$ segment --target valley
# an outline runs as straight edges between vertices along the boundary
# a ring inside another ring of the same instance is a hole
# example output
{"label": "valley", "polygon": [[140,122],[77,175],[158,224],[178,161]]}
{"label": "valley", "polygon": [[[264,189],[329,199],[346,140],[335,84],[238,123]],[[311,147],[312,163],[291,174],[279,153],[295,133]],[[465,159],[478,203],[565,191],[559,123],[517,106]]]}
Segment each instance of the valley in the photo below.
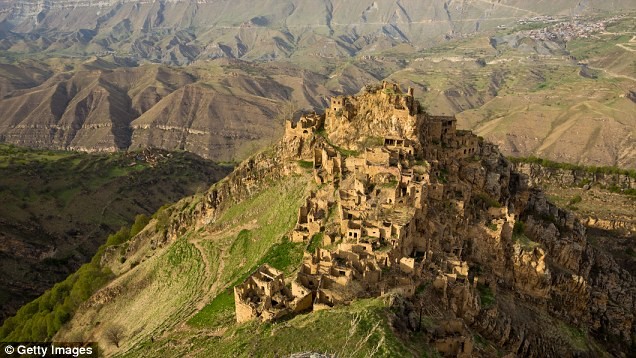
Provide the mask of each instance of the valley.
{"label": "valley", "polygon": [[[467,132],[455,130],[453,117],[434,117],[420,111],[422,107],[397,87],[369,87],[358,97],[335,97],[326,116],[302,117],[296,127],[288,123],[283,140],[240,163],[231,174],[208,190],[161,209],[136,235],[102,250],[94,261],[111,276],[81,303],[57,332],[45,339],[97,341],[106,356],[137,356],[181,354],[204,356],[289,354],[308,351],[358,356],[379,354],[389,356],[437,354],[492,356],[505,351],[527,356],[561,355],[571,352],[604,356],[629,351],[633,320],[631,313],[634,281],[623,258],[614,259],[594,234],[588,236],[575,215],[548,202],[545,193],[532,187],[534,181],[555,177],[554,183],[567,183],[567,170],[550,176],[520,175],[494,146]],[[267,263],[290,277],[309,275],[307,265],[330,265],[326,251],[334,257],[335,272],[319,269],[330,286],[318,286],[334,300],[332,309],[324,298],[316,299],[313,311],[270,321],[265,318],[236,323],[232,291],[262,264]],[[347,279],[342,272],[360,270],[357,266],[345,267],[355,246],[369,246],[363,272],[374,272],[372,261],[379,265],[380,285],[388,292],[378,297],[372,282],[366,292],[357,273]],[[46,309],[33,315],[26,306],[19,312],[20,320],[8,319],[0,330],[5,340],[16,340],[27,328],[40,326],[39,315],[51,315]],[[630,173],[614,175],[609,169],[607,175],[589,182],[599,191],[604,183],[632,186]],[[373,213],[397,228],[375,238]],[[123,331],[116,344],[107,337],[113,326]],[[322,200],[335,209],[333,214],[319,215]],[[348,232],[365,232],[354,240]],[[313,227],[322,235],[304,234]],[[292,338],[306,333],[306,340]],[[309,213],[319,221],[308,221]]]}
{"label": "valley", "polygon": [[2,320],[14,314],[18,308],[37,297],[90,260],[109,235],[132,223],[138,214],[150,216],[162,206],[188,195],[205,190],[210,184],[222,178],[233,169],[231,165],[215,165],[189,153],[170,153],[158,150],[147,150],[114,155],[75,153],[26,149],[2,144],[0,148],[0,199],[3,203],[0,209],[0,264],[3,274],[0,280],[2,295],[0,299]]}
{"label": "valley", "polygon": [[[299,114],[300,110],[323,110],[330,95],[356,93],[365,85],[385,78],[415,87],[423,104],[432,114],[457,114],[460,127],[472,130],[499,145],[506,155],[525,157],[533,155],[562,162],[634,168],[635,148],[634,85],[635,55],[628,46],[636,31],[632,15],[577,18],[578,23],[594,25],[590,33],[560,30],[569,18],[537,20],[447,40],[421,49],[403,43],[362,53],[343,53],[335,57],[325,54],[293,53],[284,59],[255,61],[245,56],[198,60],[180,67],[136,61],[110,56],[65,56],[42,59],[17,52],[5,52],[4,63],[0,65],[0,141],[31,147],[95,152],[156,147],[168,150],[187,150],[208,159],[220,161],[240,161],[256,150],[272,144],[282,133],[283,118]],[[544,39],[536,34],[554,34]]]}

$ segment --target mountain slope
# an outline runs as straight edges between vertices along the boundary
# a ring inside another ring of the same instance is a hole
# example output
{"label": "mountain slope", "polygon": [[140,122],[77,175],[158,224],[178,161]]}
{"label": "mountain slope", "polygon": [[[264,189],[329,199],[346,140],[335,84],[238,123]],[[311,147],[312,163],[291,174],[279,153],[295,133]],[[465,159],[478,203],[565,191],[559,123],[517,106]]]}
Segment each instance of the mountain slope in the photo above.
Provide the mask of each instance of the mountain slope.
{"label": "mountain slope", "polygon": [[[305,116],[296,128],[288,126],[282,142],[240,164],[231,175],[201,194],[183,200],[159,212],[141,233],[122,245],[109,247],[98,262],[113,272],[116,278],[89,298],[55,336],[56,340],[97,340],[108,355],[157,356],[175,353],[203,356],[291,354],[300,351],[334,351],[339,354],[429,355],[434,353],[491,356],[501,353],[535,357],[577,355],[631,354],[634,325],[635,282],[629,273],[619,267],[611,256],[586,240],[585,228],[572,213],[548,203],[542,191],[528,187],[528,178],[515,172],[496,147],[467,132],[455,131],[452,118],[428,116],[409,94],[390,84],[369,87],[357,97],[336,97],[325,116]],[[331,286],[319,286],[313,307],[315,312],[293,314],[273,323],[236,323],[232,316],[233,298],[228,290],[244,281],[261,263],[268,263],[287,274],[288,282],[317,275]],[[106,333],[115,326],[124,332],[115,344]],[[261,344],[274,340],[281,344],[253,345],[253,335],[263,337]],[[375,224],[393,229],[374,234]],[[12,322],[17,333],[25,322]],[[301,341],[296,340],[300,332],[309,334]],[[357,244],[367,252],[354,251]]]}
{"label": "mountain slope", "polygon": [[[10,90],[0,107],[0,140],[29,147],[89,151],[112,151],[153,147],[175,150],[187,150],[207,158],[224,161],[235,161],[271,142],[280,132],[282,123],[277,119],[286,103],[294,103],[293,111],[300,105],[321,107],[323,103],[319,98],[331,92],[313,81],[323,77],[289,66],[273,67],[261,75],[251,75],[254,65],[224,61],[183,69],[152,65],[110,69],[107,63],[96,60],[73,64],[76,70],[55,74],[41,83],[33,83],[31,88]],[[4,82],[9,90],[15,86],[9,77]],[[295,72],[299,77],[290,76]]]}
{"label": "mountain slope", "polygon": [[[229,29],[221,35],[243,44],[208,48],[232,52],[243,51],[267,38],[277,40],[277,48],[289,55],[289,59],[258,61],[246,55],[245,60],[226,59],[200,60],[182,68],[128,62],[117,56],[49,58],[41,61],[8,55],[0,73],[0,88],[5,94],[0,100],[0,140],[31,147],[103,151],[154,146],[169,150],[185,149],[207,158],[218,160],[239,160],[276,140],[282,131],[282,117],[291,115],[301,109],[322,111],[330,95],[355,93],[368,84],[387,78],[414,86],[427,110],[436,114],[457,114],[461,127],[471,129],[499,145],[506,155],[521,156],[537,155],[559,161],[631,168],[635,166],[634,117],[634,52],[631,48],[635,31],[632,13],[620,15],[591,15],[573,20],[569,17],[543,17],[514,21],[510,27],[484,31],[473,36],[452,36],[435,46],[423,48],[406,43],[392,44],[387,48],[374,42],[375,37],[332,37],[308,32],[299,37],[278,34],[273,30],[258,36],[244,28],[236,38]],[[319,7],[311,11],[333,12],[332,17],[342,16],[343,8],[337,11]],[[351,41],[365,43],[368,51],[359,52]],[[257,18],[256,23],[269,23],[270,18]],[[288,46],[284,44],[292,39],[299,43]]]}
{"label": "mountain slope", "polygon": [[42,151],[0,145],[0,197],[3,203],[0,213],[0,264],[3,274],[0,278],[0,286],[3,293],[0,297],[0,320],[13,315],[20,306],[33,299],[67,276],[92,257],[108,235],[131,223],[137,214],[150,215],[167,202],[173,202],[186,195],[190,195],[220,179],[232,169],[228,166],[219,166],[188,153],[170,153],[150,150],[110,155],[92,155],[79,153]]}
{"label": "mountain slope", "polygon": [[200,1],[188,0],[147,2],[133,1],[104,1],[97,3],[81,0],[59,1],[28,0],[17,2],[7,1],[0,4],[0,29],[4,29],[2,49],[12,52],[37,52],[97,54],[110,53],[174,64],[186,64],[198,59],[225,57],[252,59],[269,59],[286,57],[298,50],[307,49],[328,39],[343,51],[338,57],[381,48],[385,49],[401,43],[408,43],[420,48],[442,41],[446,37],[453,37],[493,29],[502,24],[513,24],[518,18],[528,18],[540,15],[579,15],[597,11],[617,11],[634,8],[633,2],[625,0],[580,2],[564,0],[541,3],[513,0],[495,2],[481,1],[462,2],[434,1],[424,5],[414,0],[361,2],[335,1],[261,1],[256,4],[246,1]]}

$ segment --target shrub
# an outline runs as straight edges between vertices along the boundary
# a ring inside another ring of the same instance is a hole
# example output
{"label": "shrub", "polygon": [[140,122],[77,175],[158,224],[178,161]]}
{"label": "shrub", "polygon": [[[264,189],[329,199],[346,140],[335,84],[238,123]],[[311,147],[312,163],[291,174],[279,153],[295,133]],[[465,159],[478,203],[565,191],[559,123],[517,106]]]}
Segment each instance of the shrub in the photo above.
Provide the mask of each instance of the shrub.
{"label": "shrub", "polygon": [[113,274],[109,269],[101,267],[100,262],[106,247],[118,245],[127,241],[135,234],[141,231],[149,223],[149,218],[144,215],[138,215],[131,229],[123,227],[117,232],[109,236],[105,244],[100,247],[89,263],[83,265],[74,273],[61,282],[56,284],[41,296],[24,306],[12,317],[8,318],[0,328],[0,341],[15,341],[20,342],[47,341],[51,339],[61,327],[65,323],[71,318],[77,308],[95,292],[113,278]]}
{"label": "shrub", "polygon": [[150,220],[150,218],[143,214],[140,214],[135,217],[135,221],[131,227],[129,235],[130,237],[131,238],[135,236],[140,232],[146,227]]}
{"label": "shrub", "polygon": [[521,221],[516,221],[513,228],[513,235],[521,235],[525,233],[525,224]]}
{"label": "shrub", "polygon": [[300,167],[305,169],[309,169],[313,168],[313,162],[309,161],[299,160],[297,162]]}
{"label": "shrub", "polygon": [[322,232],[320,232],[313,235],[307,247],[307,251],[311,253],[315,252],[316,249],[322,246],[323,239],[324,235]]}
{"label": "shrub", "polygon": [[482,284],[478,284],[477,288],[479,292],[480,296],[480,299],[482,307],[486,309],[491,307],[495,304],[496,300],[494,295],[491,289],[487,286]]}
{"label": "shrub", "polygon": [[577,195],[571,199],[568,204],[570,206],[572,206],[576,204],[581,202],[582,201],[582,197],[579,195]]}

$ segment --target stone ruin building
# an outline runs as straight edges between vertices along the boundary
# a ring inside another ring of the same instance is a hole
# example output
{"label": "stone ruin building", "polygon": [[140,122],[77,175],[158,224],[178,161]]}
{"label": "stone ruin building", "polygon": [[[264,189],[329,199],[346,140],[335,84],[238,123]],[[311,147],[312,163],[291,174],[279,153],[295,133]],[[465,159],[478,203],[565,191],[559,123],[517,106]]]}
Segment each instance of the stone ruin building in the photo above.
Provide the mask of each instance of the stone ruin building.
{"label": "stone ruin building", "polygon": [[311,302],[308,298],[308,294],[301,296],[297,291],[295,295],[286,287],[283,273],[264,263],[241,284],[234,287],[234,291],[236,314],[236,318],[237,322],[242,322],[257,318],[264,320],[273,320],[290,313],[300,312],[311,307]]}

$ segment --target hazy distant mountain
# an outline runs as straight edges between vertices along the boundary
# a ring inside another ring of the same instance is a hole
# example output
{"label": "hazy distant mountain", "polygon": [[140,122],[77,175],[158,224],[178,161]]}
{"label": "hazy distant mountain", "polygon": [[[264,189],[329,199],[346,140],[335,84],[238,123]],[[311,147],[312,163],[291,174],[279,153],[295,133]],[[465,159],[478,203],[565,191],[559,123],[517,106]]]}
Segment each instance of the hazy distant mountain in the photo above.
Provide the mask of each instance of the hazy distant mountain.
{"label": "hazy distant mountain", "polygon": [[490,0],[456,1],[383,0],[371,1],[321,0],[263,0],[259,1],[195,0],[19,0],[0,0],[0,50],[23,53],[48,52],[86,55],[112,53],[122,56],[174,64],[190,63],[195,60],[223,57],[266,60],[293,56],[346,57],[360,52],[381,50],[403,43],[420,48],[451,38],[514,23],[521,18],[529,18],[541,15],[575,15],[601,10],[617,10],[636,7],[632,0],[598,1],[558,0],[554,1]]}

